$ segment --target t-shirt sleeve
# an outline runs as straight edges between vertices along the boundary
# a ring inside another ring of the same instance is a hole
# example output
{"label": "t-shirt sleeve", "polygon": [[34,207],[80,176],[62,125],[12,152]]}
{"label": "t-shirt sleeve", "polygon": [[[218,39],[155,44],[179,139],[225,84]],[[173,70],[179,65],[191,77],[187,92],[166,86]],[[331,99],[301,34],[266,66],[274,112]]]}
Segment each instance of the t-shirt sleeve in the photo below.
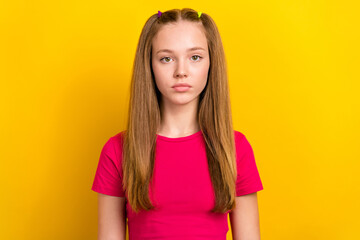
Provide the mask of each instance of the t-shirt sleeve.
{"label": "t-shirt sleeve", "polygon": [[125,197],[125,195],[122,184],[122,177],[121,156],[121,150],[119,142],[112,136],[105,144],[102,149],[98,163],[97,168],[91,190],[100,193],[113,196],[121,197]]}
{"label": "t-shirt sleeve", "polygon": [[236,196],[240,196],[256,192],[262,190],[263,188],[262,182],[259,174],[254,156],[253,150],[250,144],[246,138],[243,134],[239,132],[236,139],[236,151],[237,155],[236,159],[237,165],[237,169],[236,192]]}

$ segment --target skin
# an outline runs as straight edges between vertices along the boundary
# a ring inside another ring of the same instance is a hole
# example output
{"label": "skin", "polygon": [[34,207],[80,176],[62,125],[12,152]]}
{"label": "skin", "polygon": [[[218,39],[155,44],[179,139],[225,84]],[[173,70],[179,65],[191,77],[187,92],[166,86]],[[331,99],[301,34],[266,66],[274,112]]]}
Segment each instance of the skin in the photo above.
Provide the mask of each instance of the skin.
{"label": "skin", "polygon": [[126,197],[119,197],[102,194],[98,192],[98,235],[97,240],[126,240]]}
{"label": "skin", "polygon": [[236,197],[236,208],[229,213],[229,217],[231,226],[233,240],[260,240],[259,214],[258,207],[257,192],[253,193]]}
{"label": "skin", "polygon": [[[203,26],[199,23],[194,23],[186,21],[181,21],[174,24],[168,24],[162,27],[152,41],[152,66],[154,73],[156,84],[162,95],[161,107],[162,117],[161,126],[157,134],[169,137],[180,137],[189,135],[200,130],[196,118],[196,114],[198,110],[199,95],[205,87],[207,82],[210,61],[207,42]],[[187,92],[176,92],[172,86],[177,83],[187,83],[192,86]],[[205,50],[195,50],[189,51],[189,48],[199,47]],[[168,49],[172,52],[164,52],[163,49]]]}

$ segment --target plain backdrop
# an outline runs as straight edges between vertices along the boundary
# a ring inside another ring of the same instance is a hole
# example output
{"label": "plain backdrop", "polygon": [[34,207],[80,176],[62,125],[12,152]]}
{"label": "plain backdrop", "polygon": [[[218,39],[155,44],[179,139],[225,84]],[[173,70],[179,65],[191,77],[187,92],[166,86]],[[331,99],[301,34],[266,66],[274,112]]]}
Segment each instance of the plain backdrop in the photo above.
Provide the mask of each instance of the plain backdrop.
{"label": "plain backdrop", "polygon": [[[355,229],[360,225],[359,216],[360,105],[359,94],[359,5],[357,1],[291,0],[227,1],[115,1],[72,0],[52,1],[0,1],[0,93],[1,149],[0,176],[1,198],[0,239],[68,240],[97,239],[97,194],[90,190],[101,149],[108,138],[125,129],[131,72],[138,39],[145,21],[153,14],[175,8],[189,7],[212,16],[220,31],[227,59],[234,128],[245,134],[253,148],[264,189],[258,193],[261,237],[267,240],[360,239],[360,233]],[[231,240],[231,228],[227,236]]]}

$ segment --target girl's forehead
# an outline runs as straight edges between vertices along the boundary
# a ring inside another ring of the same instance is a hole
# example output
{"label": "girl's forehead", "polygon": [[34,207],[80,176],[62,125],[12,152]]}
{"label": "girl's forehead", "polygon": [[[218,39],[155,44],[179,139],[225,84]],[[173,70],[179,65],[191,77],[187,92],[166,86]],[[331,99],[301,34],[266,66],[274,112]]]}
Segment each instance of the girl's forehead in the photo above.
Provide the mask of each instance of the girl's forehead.
{"label": "girl's forehead", "polygon": [[152,41],[154,47],[162,46],[166,45],[173,46],[179,45],[180,48],[182,44],[185,47],[196,44],[197,45],[201,45],[205,47],[207,45],[207,41],[204,29],[201,23],[195,23],[187,21],[180,21],[182,22],[173,23],[162,26],[154,37]]}

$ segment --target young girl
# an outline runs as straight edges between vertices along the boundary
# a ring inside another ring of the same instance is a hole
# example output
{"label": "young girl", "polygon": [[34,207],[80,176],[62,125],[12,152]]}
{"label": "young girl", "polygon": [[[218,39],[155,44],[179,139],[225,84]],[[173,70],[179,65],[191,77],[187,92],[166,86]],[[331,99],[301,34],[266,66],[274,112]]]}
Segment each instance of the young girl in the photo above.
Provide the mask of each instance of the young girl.
{"label": "young girl", "polygon": [[183,240],[204,239],[225,240],[228,230],[228,214],[229,212],[233,239],[260,239],[258,209],[256,192],[263,189],[251,146],[243,134],[233,129],[225,57],[222,42],[217,28],[211,17],[207,14],[185,8],[159,12],[151,16],[147,21],[141,33],[137,48],[132,77],[127,129],[109,138],[102,149],[92,188],[98,195],[99,230],[97,239],[125,239],[127,221],[130,240],[151,239],[179,239]]}

